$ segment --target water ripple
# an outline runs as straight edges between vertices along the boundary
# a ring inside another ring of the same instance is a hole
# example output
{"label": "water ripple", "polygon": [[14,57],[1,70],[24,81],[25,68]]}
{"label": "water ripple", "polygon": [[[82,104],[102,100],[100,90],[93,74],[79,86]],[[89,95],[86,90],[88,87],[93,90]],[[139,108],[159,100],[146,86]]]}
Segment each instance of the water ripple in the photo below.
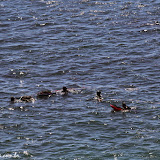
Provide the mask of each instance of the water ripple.
{"label": "water ripple", "polygon": [[[144,1],[97,1],[83,0],[73,1],[51,1],[47,0],[33,1],[2,1],[0,4],[1,11],[0,24],[1,30],[0,35],[1,51],[0,58],[1,70],[0,74],[1,90],[1,101],[0,114],[1,120],[0,127],[1,145],[0,159],[50,159],[78,159],[82,160],[89,159],[112,159],[116,160],[123,159],[158,159],[159,155],[158,146],[159,148],[159,121],[160,117],[159,112],[159,40],[159,1],[154,1],[147,3]],[[55,95],[45,99],[40,99],[36,97],[38,92],[46,89],[54,91],[62,88],[64,86],[71,88],[84,88],[77,94],[70,94],[67,96]],[[19,97],[25,95],[33,96],[36,100],[34,103],[10,103],[10,96]],[[123,100],[128,105],[134,109],[130,112],[113,112],[109,103],[113,103],[120,107]],[[103,101],[99,103],[93,99],[99,89],[102,93]]]}

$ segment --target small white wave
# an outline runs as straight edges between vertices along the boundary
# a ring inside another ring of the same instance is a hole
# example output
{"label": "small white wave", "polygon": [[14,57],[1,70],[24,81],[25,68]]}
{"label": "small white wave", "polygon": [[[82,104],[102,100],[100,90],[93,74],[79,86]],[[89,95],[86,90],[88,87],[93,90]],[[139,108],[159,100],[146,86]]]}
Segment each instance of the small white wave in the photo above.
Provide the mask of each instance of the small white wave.
{"label": "small white wave", "polygon": [[17,153],[16,151],[14,154],[7,154],[1,155],[0,153],[0,158],[8,159],[9,158],[20,158],[20,157]]}

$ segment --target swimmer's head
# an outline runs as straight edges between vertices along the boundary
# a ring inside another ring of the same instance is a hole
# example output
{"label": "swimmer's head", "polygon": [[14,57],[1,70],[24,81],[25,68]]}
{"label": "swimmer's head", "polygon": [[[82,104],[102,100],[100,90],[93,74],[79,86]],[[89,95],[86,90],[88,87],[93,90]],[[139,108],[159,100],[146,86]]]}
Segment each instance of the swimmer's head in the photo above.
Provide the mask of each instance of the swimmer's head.
{"label": "swimmer's head", "polygon": [[101,91],[97,91],[97,96],[101,97]]}
{"label": "swimmer's head", "polygon": [[62,92],[68,92],[67,87],[64,86]]}
{"label": "swimmer's head", "polygon": [[11,97],[11,98],[12,103],[15,99],[14,97]]}

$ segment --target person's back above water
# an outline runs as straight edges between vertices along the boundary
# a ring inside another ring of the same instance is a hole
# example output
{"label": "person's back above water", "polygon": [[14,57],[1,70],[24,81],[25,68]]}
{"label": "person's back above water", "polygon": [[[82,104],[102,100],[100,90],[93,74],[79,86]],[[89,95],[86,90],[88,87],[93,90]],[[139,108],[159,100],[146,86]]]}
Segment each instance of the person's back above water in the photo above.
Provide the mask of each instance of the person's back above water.
{"label": "person's back above water", "polygon": [[37,97],[40,98],[45,97],[49,97],[54,94],[55,94],[57,93],[50,91],[52,90],[43,90],[45,91],[41,91],[37,93]]}

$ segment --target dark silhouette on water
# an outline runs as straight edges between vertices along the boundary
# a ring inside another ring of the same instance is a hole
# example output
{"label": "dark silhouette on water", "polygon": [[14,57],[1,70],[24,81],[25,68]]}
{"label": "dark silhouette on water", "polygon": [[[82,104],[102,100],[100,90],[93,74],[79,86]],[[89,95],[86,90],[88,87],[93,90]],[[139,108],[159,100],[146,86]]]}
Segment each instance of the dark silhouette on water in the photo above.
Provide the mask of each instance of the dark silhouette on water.
{"label": "dark silhouette on water", "polygon": [[36,100],[31,96],[22,96],[20,97],[11,97],[11,102],[32,102]]}
{"label": "dark silhouette on water", "polygon": [[125,102],[122,102],[122,106],[124,110],[130,110],[131,108],[127,106]]}
{"label": "dark silhouette on water", "polygon": [[64,86],[62,89],[62,93],[65,95],[68,94],[69,91],[68,91],[67,87]]}
{"label": "dark silhouette on water", "polygon": [[37,97],[40,98],[44,98],[49,97],[54,94],[56,94],[56,93],[49,90],[46,90],[42,91],[38,93],[37,92]]}
{"label": "dark silhouette on water", "polygon": [[97,91],[96,96],[94,99],[95,99],[99,102],[101,102],[103,99],[101,93],[101,91]]}

